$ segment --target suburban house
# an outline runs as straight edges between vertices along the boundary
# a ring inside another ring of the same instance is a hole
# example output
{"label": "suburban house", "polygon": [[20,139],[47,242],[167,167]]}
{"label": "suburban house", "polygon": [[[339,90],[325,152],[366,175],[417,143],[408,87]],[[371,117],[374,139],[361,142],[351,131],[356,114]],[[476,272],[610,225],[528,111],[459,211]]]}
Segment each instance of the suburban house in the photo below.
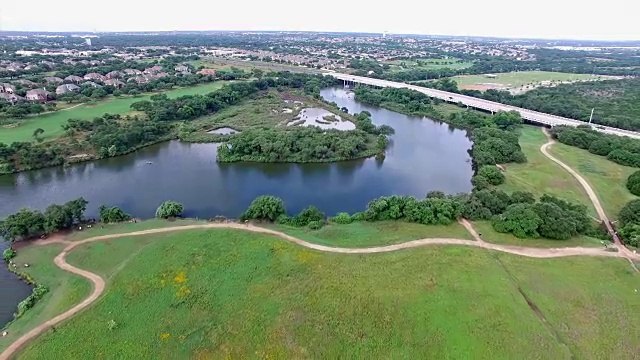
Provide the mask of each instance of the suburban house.
{"label": "suburban house", "polygon": [[190,73],[190,68],[188,66],[184,65],[180,65],[178,66],[177,66],[173,69],[177,72],[186,73]]}
{"label": "suburban house", "polygon": [[36,83],[26,79],[21,79],[14,82],[16,83],[26,87],[32,88],[37,86],[37,84]]}
{"label": "suburban house", "polygon": [[67,82],[76,83],[74,84],[79,84],[85,80],[82,77],[73,75],[71,75],[66,77],[63,79]]}
{"label": "suburban house", "polygon": [[62,95],[73,92],[78,92],[80,89],[80,87],[74,84],[65,84],[58,86],[56,89],[56,94],[58,95]]}
{"label": "suburban house", "polygon": [[127,80],[127,82],[135,82],[139,84],[142,84],[147,83],[150,81],[147,77],[139,75],[139,76],[132,77]]}
{"label": "suburban house", "polygon": [[94,88],[98,88],[102,87],[102,86],[94,82],[90,81],[87,81],[83,83],[80,85],[86,86],[84,85],[90,86]]}
{"label": "suburban house", "polygon": [[216,74],[216,70],[214,69],[203,69],[197,72],[197,73],[201,75],[215,76]]}
{"label": "suburban house", "polygon": [[53,62],[49,61],[41,61],[40,64],[44,65],[50,68],[53,68],[57,65]]}
{"label": "suburban house", "polygon": [[106,79],[115,79],[120,78],[122,77],[122,73],[118,71],[111,71],[105,75]]}
{"label": "suburban house", "polygon": [[30,101],[46,102],[50,93],[43,89],[34,89],[32,90],[28,90],[26,94],[26,99]]}
{"label": "suburban house", "polygon": [[124,72],[127,75],[142,75],[143,72],[139,70],[135,69],[125,69]]}
{"label": "suburban house", "polygon": [[12,105],[24,100],[24,98],[20,96],[16,95],[12,93],[0,92],[0,100],[3,100],[8,102]]}
{"label": "suburban house", "polygon": [[144,73],[152,74],[157,73],[161,71],[162,71],[162,67],[157,65],[154,66],[149,68],[148,68],[144,70]]}
{"label": "suburban house", "polygon": [[57,77],[45,77],[44,80],[47,84],[60,84],[64,82],[65,81],[61,78]]}
{"label": "suburban house", "polygon": [[96,73],[88,73],[90,74],[86,74],[84,77],[85,80],[91,80],[96,81],[96,80],[100,81],[104,81],[106,79],[103,75]]}
{"label": "suburban house", "polygon": [[0,83],[0,93],[4,93],[13,94],[15,93],[15,88],[13,85],[6,83]]}
{"label": "suburban house", "polygon": [[118,89],[122,88],[125,84],[125,83],[117,79],[108,79],[104,81],[104,84],[108,86],[112,86]]}

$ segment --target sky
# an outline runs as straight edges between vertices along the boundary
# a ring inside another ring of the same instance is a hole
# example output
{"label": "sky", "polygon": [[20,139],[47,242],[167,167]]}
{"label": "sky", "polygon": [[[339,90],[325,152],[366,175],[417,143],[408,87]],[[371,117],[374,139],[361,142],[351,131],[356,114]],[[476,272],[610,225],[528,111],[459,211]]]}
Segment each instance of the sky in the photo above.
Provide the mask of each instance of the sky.
{"label": "sky", "polygon": [[288,0],[247,0],[225,1],[182,0],[178,1],[138,0],[110,0],[104,3],[74,0],[31,0],[27,2],[0,0],[0,30],[42,31],[146,31],[197,30],[279,30],[302,31],[381,32],[413,34],[484,36],[528,38],[609,40],[640,40],[640,26],[638,20],[640,1],[635,0],[580,1],[576,0],[540,0],[528,2],[509,0],[399,0],[387,1],[365,0],[324,0],[320,1]]}

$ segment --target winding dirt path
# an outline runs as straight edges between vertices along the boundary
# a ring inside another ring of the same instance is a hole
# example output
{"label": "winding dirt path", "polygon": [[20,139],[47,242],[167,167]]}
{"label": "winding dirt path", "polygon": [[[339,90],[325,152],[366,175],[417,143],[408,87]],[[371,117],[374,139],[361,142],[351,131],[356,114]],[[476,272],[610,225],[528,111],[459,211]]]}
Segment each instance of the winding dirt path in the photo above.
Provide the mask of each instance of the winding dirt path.
{"label": "winding dirt path", "polygon": [[580,174],[564,163],[551,155],[548,151],[551,146],[556,142],[551,136],[546,128],[541,129],[548,139],[548,142],[541,146],[540,151],[548,158],[569,172],[580,184],[583,187],[594,206],[601,221],[603,221],[608,231],[614,240],[614,244],[618,247],[619,251],[629,259],[633,258],[634,254],[623,245],[612,226],[596,194],[589,184]]}
{"label": "winding dirt path", "polygon": [[[105,290],[105,280],[98,275],[71,265],[66,260],[67,254],[73,249],[84,244],[111,239],[195,229],[229,228],[273,235],[301,246],[319,251],[326,252],[348,254],[371,254],[388,252],[431,245],[456,245],[471,246],[529,257],[538,258],[551,258],[573,256],[591,256],[624,257],[626,255],[615,252],[607,252],[600,248],[534,248],[498,245],[479,241],[449,238],[435,238],[415,240],[403,243],[384,246],[363,248],[347,248],[333,247],[311,243],[277,231],[252,225],[246,225],[235,223],[217,223],[213,224],[191,225],[160,228],[126,233],[98,236],[75,242],[56,239],[39,241],[35,244],[44,245],[55,243],[68,244],[59,255],[54,259],[54,263],[63,270],[82,276],[92,282],[93,290],[89,297],[69,310],[39,325],[16,340],[0,356],[0,360],[8,360],[21,348],[30,341],[54,326],[70,318],[96,301]],[[463,220],[461,224],[471,231],[474,238],[480,238],[469,223]]]}

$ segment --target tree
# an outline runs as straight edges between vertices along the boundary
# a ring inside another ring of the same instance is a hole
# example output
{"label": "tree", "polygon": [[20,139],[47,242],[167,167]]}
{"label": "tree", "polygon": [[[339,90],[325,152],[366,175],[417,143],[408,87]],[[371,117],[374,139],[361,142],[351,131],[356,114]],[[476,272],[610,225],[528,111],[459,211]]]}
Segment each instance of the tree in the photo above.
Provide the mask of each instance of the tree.
{"label": "tree", "polygon": [[253,200],[250,205],[241,217],[242,220],[247,220],[252,219],[274,221],[281,215],[286,213],[283,201],[279,198],[269,195],[262,195]]}
{"label": "tree", "polygon": [[71,215],[72,222],[79,223],[84,221],[84,212],[86,211],[86,207],[89,202],[82,197],[81,197],[74,200],[67,202],[64,206],[68,211]]}
{"label": "tree", "polygon": [[492,185],[496,186],[505,183],[505,176],[496,166],[486,165],[481,167],[478,171],[477,176],[483,177]]}
{"label": "tree", "polygon": [[511,202],[512,204],[521,203],[525,203],[532,204],[536,202],[534,195],[528,192],[522,191],[516,191],[511,194]]}
{"label": "tree", "polygon": [[511,130],[515,129],[518,125],[522,124],[522,119],[519,113],[515,111],[503,112],[505,111],[501,111],[496,113],[493,117],[493,119],[498,128],[504,130]]}
{"label": "tree", "polygon": [[640,196],[640,170],[638,170],[630,175],[627,180],[626,186],[631,193],[635,195]]}
{"label": "tree", "polygon": [[42,142],[43,140],[40,135],[42,135],[45,131],[41,128],[37,128],[33,133],[33,135],[32,135],[37,142]]}
{"label": "tree", "polygon": [[13,259],[16,255],[16,253],[12,248],[8,248],[3,251],[3,257],[4,261],[8,262]]}
{"label": "tree", "polygon": [[8,216],[0,223],[0,232],[5,239],[11,242],[16,241],[19,237],[24,239],[42,234],[44,230],[45,219],[42,213],[38,211],[34,211],[27,209],[22,209],[14,214]]}
{"label": "tree", "polygon": [[493,228],[497,231],[503,233],[511,233],[520,238],[535,238],[539,237],[538,228],[542,223],[542,219],[538,215],[530,204],[521,204],[523,203],[510,205],[504,213],[495,217],[492,222]]}
{"label": "tree", "polygon": [[621,225],[624,226],[628,224],[640,224],[640,199],[636,199],[629,202],[622,208],[619,214],[618,218]]}
{"label": "tree", "polygon": [[183,204],[173,201],[168,200],[164,202],[157,208],[155,217],[165,219],[175,217],[179,217],[184,210]]}
{"label": "tree", "polygon": [[44,213],[45,221],[44,225],[44,229],[47,233],[51,233],[59,230],[68,228],[72,226],[73,222],[73,217],[68,207],[59,205],[53,204],[48,206]]}
{"label": "tree", "polygon": [[619,233],[625,244],[636,247],[640,247],[640,224],[634,224],[630,223],[620,228]]}
{"label": "tree", "polygon": [[106,223],[115,223],[120,222],[127,221],[132,218],[130,215],[125,213],[122,209],[116,206],[110,207],[105,206],[107,205],[101,205],[99,208],[100,221]]}
{"label": "tree", "polygon": [[325,215],[324,213],[320,211],[317,207],[313,206],[309,206],[301,211],[292,219],[292,223],[297,226],[305,226],[312,222],[316,221],[320,222],[324,221]]}

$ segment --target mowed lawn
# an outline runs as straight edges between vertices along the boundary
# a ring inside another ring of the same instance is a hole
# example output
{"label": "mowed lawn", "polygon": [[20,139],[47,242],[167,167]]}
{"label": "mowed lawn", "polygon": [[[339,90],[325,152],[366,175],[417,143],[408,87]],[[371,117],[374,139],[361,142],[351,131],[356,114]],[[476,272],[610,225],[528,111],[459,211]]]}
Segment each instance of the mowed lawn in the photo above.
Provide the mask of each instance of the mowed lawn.
{"label": "mowed lawn", "polygon": [[[573,258],[547,260],[529,259],[467,247],[433,246],[382,254],[352,255],[322,253],[303,248],[271,236],[234,230],[189,230],[180,232],[118,239],[86,245],[71,252],[67,261],[77,266],[97,272],[107,279],[107,292],[92,307],[35,340],[20,354],[23,359],[83,358],[485,358],[505,359],[534,357],[544,358],[632,358],[640,345],[636,331],[640,313],[634,310],[638,280],[625,261],[614,259]],[[535,301],[550,325],[544,325],[517,290],[518,285]],[[510,278],[498,259],[513,273]],[[547,326],[551,327],[560,335],[557,340]]]}
{"label": "mowed lawn", "polygon": [[[20,125],[13,128],[4,128],[0,127],[0,142],[5,143],[10,143],[18,141],[33,141],[33,133],[38,127],[46,131],[42,135],[45,140],[51,140],[63,134],[62,125],[66,123],[69,119],[92,119],[104,115],[105,113],[116,114],[125,114],[131,112],[130,106],[132,103],[149,99],[150,95],[136,97],[124,97],[120,98],[110,97],[103,101],[89,104],[82,104],[76,107],[66,110],[62,110],[20,120]],[[204,94],[218,89],[228,82],[222,81],[202,84],[191,87],[174,89],[164,92],[170,97],[177,97],[185,95],[198,94]]]}
{"label": "mowed lawn", "polygon": [[548,141],[541,128],[527,125],[522,127],[519,142],[521,147],[527,158],[527,163],[520,164],[512,163],[506,164],[505,183],[498,188],[509,193],[516,191],[527,191],[539,197],[546,193],[569,201],[587,206],[589,215],[596,217],[597,214],[585,191],[571,174],[541,153],[540,147]]}
{"label": "mowed lawn", "polygon": [[384,62],[385,64],[389,64],[391,67],[391,71],[400,71],[410,69],[424,69],[431,70],[448,68],[454,70],[467,68],[472,66],[474,62],[466,61],[459,61],[459,59],[419,59],[420,63],[414,60],[393,60]]}
{"label": "mowed lawn", "polygon": [[522,72],[495,73],[496,77],[491,78],[484,75],[461,75],[452,77],[458,84],[461,87],[478,84],[487,83],[499,84],[511,87],[520,87],[529,84],[535,84],[544,81],[567,81],[590,80],[595,80],[602,77],[588,74],[580,74],[540,71],[520,71]]}
{"label": "mowed lawn", "polygon": [[64,244],[52,244],[45,246],[30,246],[19,250],[14,262],[18,264],[29,264],[28,269],[21,266],[20,271],[27,273],[40,284],[47,286],[50,290],[35,306],[10,325],[7,336],[0,339],[0,352],[16,339],[38,325],[64,312],[88,296],[91,290],[91,285],[89,281],[60,269],[53,264],[54,257],[62,251]]}
{"label": "mowed lawn", "polygon": [[630,193],[626,187],[627,178],[632,173],[639,169],[620,165],[609,160],[604,157],[593,154],[585,150],[559,143],[555,143],[550,150],[551,154],[572,168],[585,178],[597,195],[608,217],[613,220],[618,218],[619,212],[624,205],[637,197]]}

